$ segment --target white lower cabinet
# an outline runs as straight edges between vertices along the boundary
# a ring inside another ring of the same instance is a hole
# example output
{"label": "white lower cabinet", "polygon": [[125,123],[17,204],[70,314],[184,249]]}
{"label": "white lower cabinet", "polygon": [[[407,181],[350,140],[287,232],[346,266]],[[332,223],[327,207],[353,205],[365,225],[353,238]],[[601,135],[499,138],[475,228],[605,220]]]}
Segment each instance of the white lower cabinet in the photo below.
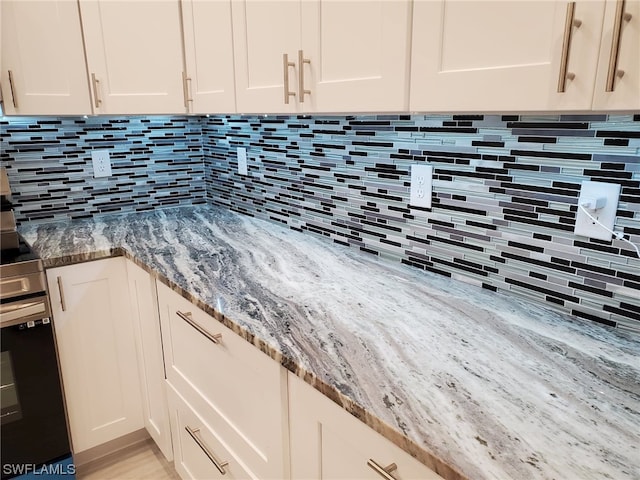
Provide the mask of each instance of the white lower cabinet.
{"label": "white lower cabinet", "polygon": [[135,328],[143,412],[145,428],[167,459],[171,461],[173,457],[169,416],[165,386],[165,377],[160,326],[155,286],[155,282],[149,273],[128,259],[126,263],[133,322]]}
{"label": "white lower cabinet", "polygon": [[434,480],[443,478],[341,408],[298,377],[289,373],[289,405],[291,460],[291,475],[293,479],[370,479],[375,480],[394,478],[398,480],[417,479]]}
{"label": "white lower cabinet", "polygon": [[51,300],[64,392],[68,413],[73,452],[78,453],[140,429],[144,426],[134,327],[129,297],[125,259],[120,257],[66,266],[47,270],[47,277]]}
{"label": "white lower cabinet", "polygon": [[[162,283],[157,282],[158,295],[167,379],[172,388],[184,398],[207,426],[201,428],[202,435],[213,443],[219,442],[225,451],[232,452],[239,465],[235,470],[238,475],[246,473],[246,478],[275,479],[288,478],[288,432],[286,371],[277,363],[232,331]],[[185,426],[181,425],[180,408],[177,415],[172,406],[172,425],[176,464],[187,461],[184,457]],[[188,465],[178,470],[184,478],[197,478],[195,471],[190,474]],[[190,444],[188,452],[192,452],[194,447]]]}

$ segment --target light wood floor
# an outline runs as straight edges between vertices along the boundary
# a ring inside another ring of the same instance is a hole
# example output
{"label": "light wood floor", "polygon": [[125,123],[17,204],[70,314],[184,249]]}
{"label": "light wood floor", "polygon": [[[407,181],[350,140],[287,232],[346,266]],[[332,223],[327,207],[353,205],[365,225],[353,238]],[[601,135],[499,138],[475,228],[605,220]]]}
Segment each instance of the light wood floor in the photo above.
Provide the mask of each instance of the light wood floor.
{"label": "light wood floor", "polygon": [[164,457],[153,441],[149,439],[84,465],[78,469],[77,480],[180,480],[173,467]]}

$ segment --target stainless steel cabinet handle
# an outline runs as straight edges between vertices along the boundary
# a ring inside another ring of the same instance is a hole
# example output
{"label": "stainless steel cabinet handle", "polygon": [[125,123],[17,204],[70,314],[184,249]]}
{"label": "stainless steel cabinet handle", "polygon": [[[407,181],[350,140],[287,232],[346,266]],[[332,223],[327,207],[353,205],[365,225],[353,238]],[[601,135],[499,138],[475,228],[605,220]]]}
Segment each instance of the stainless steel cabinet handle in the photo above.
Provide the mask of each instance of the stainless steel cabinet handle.
{"label": "stainless steel cabinet handle", "polygon": [[91,76],[94,95],[94,104],[95,108],[99,108],[102,102],[102,101],[99,96],[98,86],[100,82],[96,77],[94,73],[92,73]]}
{"label": "stainless steel cabinet handle", "polygon": [[65,300],[63,284],[61,275],[57,277],[57,282],[59,290],[60,295],[60,299],[62,311],[66,311],[66,304]]}
{"label": "stainless steel cabinet handle", "polygon": [[573,28],[579,28],[582,24],[581,20],[574,19],[576,2],[569,2],[567,5],[565,25],[559,75],[557,92],[561,93],[565,92],[566,82],[567,79],[573,80],[575,77],[575,73],[567,72]]}
{"label": "stainless steel cabinet handle", "polygon": [[8,76],[11,94],[12,96],[12,102],[15,109],[19,108],[18,107],[17,97],[16,96],[14,84],[13,74],[11,70],[8,70]]}
{"label": "stainless steel cabinet handle", "polygon": [[176,310],[176,314],[200,333],[211,341],[215,344],[219,344],[222,337],[221,333],[216,334],[212,334],[207,331],[193,320],[191,312],[185,312],[185,313]]}
{"label": "stainless steel cabinet handle", "polygon": [[191,78],[187,77],[186,72],[182,72],[183,84],[184,105],[188,112],[190,110],[189,107],[189,102],[193,102],[193,100],[190,96],[190,86]]}
{"label": "stainless steel cabinet handle", "polygon": [[284,103],[289,105],[289,97],[295,97],[296,93],[289,90],[289,67],[295,67],[295,62],[289,62],[288,58],[288,54],[283,54],[284,86]]}
{"label": "stainless steel cabinet handle", "polygon": [[304,64],[311,64],[311,59],[305,59],[303,54],[303,50],[299,50],[298,53],[299,77],[299,99],[300,103],[303,103],[305,94],[311,95],[311,91],[304,88]]}
{"label": "stainless steel cabinet handle", "polygon": [[386,480],[395,480],[397,479],[390,474],[397,469],[397,465],[394,463],[392,463],[386,467],[383,467],[372,459],[367,460],[367,465],[380,475],[380,476]]}
{"label": "stainless steel cabinet handle", "polygon": [[622,24],[623,20],[627,22],[631,21],[632,15],[629,13],[625,13],[625,0],[618,0],[616,4],[616,8],[614,28],[612,34],[612,41],[609,62],[605,92],[614,92],[615,80],[616,77],[621,78],[624,74],[624,70],[617,69],[622,33]]}
{"label": "stainless steel cabinet handle", "polygon": [[214,465],[221,474],[225,475],[227,471],[223,468],[230,464],[226,461],[221,462],[217,460],[213,454],[204,442],[200,438],[198,434],[200,430],[198,429],[193,429],[188,426],[185,426],[185,429],[202,450],[209,459]]}

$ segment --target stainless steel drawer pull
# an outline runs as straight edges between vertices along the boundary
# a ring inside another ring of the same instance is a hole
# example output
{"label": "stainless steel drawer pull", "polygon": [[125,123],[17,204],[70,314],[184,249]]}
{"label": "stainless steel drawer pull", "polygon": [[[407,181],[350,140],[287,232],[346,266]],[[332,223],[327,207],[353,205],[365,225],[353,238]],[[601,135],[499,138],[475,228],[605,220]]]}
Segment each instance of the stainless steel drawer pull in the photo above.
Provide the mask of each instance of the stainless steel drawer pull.
{"label": "stainless steel drawer pull", "polygon": [[306,64],[311,65],[311,59],[305,59],[303,54],[303,50],[298,50],[299,77],[299,99],[300,103],[303,103],[305,94],[311,95],[311,91],[304,88],[304,65]]}
{"label": "stainless steel drawer pull", "polygon": [[624,70],[620,70],[617,68],[622,34],[622,24],[623,20],[627,22],[631,21],[632,15],[629,13],[625,13],[625,0],[618,0],[616,6],[614,29],[612,33],[612,41],[609,62],[605,91],[610,93],[614,91],[616,77],[621,78],[624,76]]}
{"label": "stainless steel drawer pull", "polygon": [[573,28],[579,28],[583,22],[574,18],[576,2],[568,2],[567,7],[565,25],[559,74],[557,93],[564,93],[567,79],[572,80],[575,78],[575,74],[567,71],[568,67],[571,42]]}
{"label": "stainless steel drawer pull", "polygon": [[185,313],[176,310],[176,314],[200,333],[215,344],[219,344],[222,337],[222,333],[212,334],[207,331],[192,319],[192,315],[191,312],[185,312]]}
{"label": "stainless steel drawer pull", "polygon": [[383,478],[387,480],[395,480],[397,479],[390,474],[397,469],[397,465],[394,463],[392,463],[386,467],[383,467],[372,459],[367,460],[367,465],[380,475]]}
{"label": "stainless steel drawer pull", "polygon": [[289,97],[293,96],[294,98],[296,95],[296,93],[289,90],[289,67],[295,67],[295,62],[289,62],[288,58],[288,54],[284,53],[283,56],[283,63],[284,85],[284,103],[289,105]]}
{"label": "stainless steel drawer pull", "polygon": [[66,304],[65,300],[63,284],[61,275],[57,277],[57,282],[59,290],[60,295],[60,299],[62,311],[66,311]]}
{"label": "stainless steel drawer pull", "polygon": [[96,77],[97,76],[93,73],[92,72],[91,76],[94,95],[94,104],[95,108],[99,108],[102,102],[99,95],[98,87],[100,82]]}
{"label": "stainless steel drawer pull", "polygon": [[15,91],[13,75],[13,72],[10,70],[8,70],[8,76],[10,89],[12,97],[12,102],[15,109],[19,108],[18,107],[18,103]]}
{"label": "stainless steel drawer pull", "polygon": [[221,462],[217,460],[213,454],[207,446],[198,435],[200,429],[193,429],[188,426],[185,426],[185,429],[202,450],[205,454],[214,465],[221,474],[225,476],[226,472],[225,467],[230,463],[226,461]]}

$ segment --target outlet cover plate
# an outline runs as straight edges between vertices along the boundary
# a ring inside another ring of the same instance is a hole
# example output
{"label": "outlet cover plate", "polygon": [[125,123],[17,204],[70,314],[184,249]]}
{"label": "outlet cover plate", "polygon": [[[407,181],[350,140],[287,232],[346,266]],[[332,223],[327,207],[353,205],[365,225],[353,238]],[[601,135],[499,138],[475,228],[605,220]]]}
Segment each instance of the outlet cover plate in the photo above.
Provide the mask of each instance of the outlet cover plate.
{"label": "outlet cover plate", "polygon": [[[590,214],[609,229],[613,230],[621,187],[621,185],[612,183],[589,181],[583,181],[581,185],[580,196],[578,202],[578,206],[587,199],[595,201],[598,198],[602,197],[606,198],[606,203],[604,207],[595,211],[589,210]],[[611,240],[612,236],[606,229],[591,220],[580,207],[578,207],[574,232],[575,234],[595,239],[606,240]]]}
{"label": "outlet cover plate", "polygon": [[432,192],[433,165],[417,164],[412,164],[411,168],[410,204],[410,205],[420,207],[431,208]]}
{"label": "outlet cover plate", "polygon": [[110,156],[109,150],[93,150],[91,153],[92,160],[94,173],[94,178],[107,177],[111,176],[112,174]]}

